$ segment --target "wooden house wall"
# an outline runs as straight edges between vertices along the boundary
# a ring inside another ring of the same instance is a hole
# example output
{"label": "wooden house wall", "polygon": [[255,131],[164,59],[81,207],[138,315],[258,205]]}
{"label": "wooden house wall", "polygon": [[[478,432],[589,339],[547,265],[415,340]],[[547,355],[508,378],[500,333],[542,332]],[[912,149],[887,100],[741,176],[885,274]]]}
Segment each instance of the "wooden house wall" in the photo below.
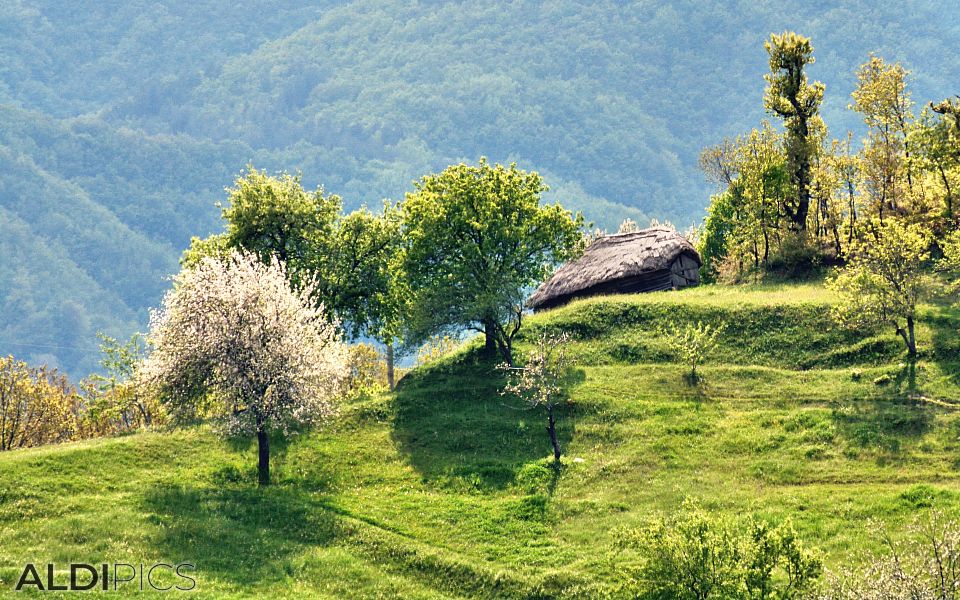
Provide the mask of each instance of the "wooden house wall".
{"label": "wooden house wall", "polygon": [[679,289],[684,287],[695,286],[699,284],[699,266],[695,259],[688,254],[681,254],[672,264],[670,269],[671,273],[672,285],[673,289]]}

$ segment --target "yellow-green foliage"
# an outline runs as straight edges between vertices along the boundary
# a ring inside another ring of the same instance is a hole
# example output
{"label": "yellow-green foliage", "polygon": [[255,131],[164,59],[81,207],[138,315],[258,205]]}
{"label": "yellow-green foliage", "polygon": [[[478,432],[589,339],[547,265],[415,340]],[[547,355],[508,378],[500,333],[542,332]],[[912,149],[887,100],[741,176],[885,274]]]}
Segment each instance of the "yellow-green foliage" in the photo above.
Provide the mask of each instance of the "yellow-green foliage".
{"label": "yellow-green foliage", "polygon": [[625,587],[637,595],[680,600],[722,600],[736,598],[749,598],[759,600],[783,600],[804,598],[813,588],[823,568],[818,553],[807,550],[789,520],[775,525],[762,520],[713,514],[693,502],[684,502],[680,510],[642,527],[621,529],[615,535],[621,552],[616,559],[628,582]]}
{"label": "yellow-green foliage", "polygon": [[0,358],[0,451],[66,441],[77,436],[79,421],[77,393],[67,382],[65,377],[46,367],[32,368],[8,355]]}
{"label": "yellow-green foliage", "polygon": [[377,393],[386,389],[388,385],[387,376],[387,365],[384,357],[381,353],[373,344],[365,343],[356,343],[347,348],[347,363],[349,371],[347,386],[348,394],[354,396],[364,396]]}
{"label": "yellow-green foliage", "polygon": [[715,324],[705,323],[699,320],[694,323],[690,322],[685,324],[673,323],[664,328],[663,334],[665,341],[680,363],[690,365],[690,375],[694,382],[697,378],[697,366],[716,348],[718,338],[725,327],[724,323]]}
{"label": "yellow-green foliage", "polygon": [[434,362],[455,351],[461,344],[460,340],[451,336],[432,336],[418,349],[416,363],[417,366],[424,366]]}
{"label": "yellow-green foliage", "polygon": [[827,285],[838,295],[839,301],[832,311],[839,322],[853,326],[889,324],[903,339],[911,355],[916,353],[914,330],[918,304],[924,299],[929,290],[929,236],[921,225],[906,225],[897,219],[888,218],[885,222],[874,222],[872,226],[873,234],[865,236],[852,244],[847,265],[836,272]]}

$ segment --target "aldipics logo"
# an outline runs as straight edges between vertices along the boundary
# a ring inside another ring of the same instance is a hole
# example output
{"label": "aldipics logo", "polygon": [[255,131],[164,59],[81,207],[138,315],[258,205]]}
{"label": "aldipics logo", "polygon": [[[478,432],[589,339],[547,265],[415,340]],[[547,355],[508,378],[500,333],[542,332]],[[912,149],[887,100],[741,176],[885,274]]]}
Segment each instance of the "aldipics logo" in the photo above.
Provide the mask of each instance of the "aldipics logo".
{"label": "aldipics logo", "polygon": [[196,580],[188,574],[196,569],[195,565],[188,563],[171,564],[167,563],[157,563],[152,565],[120,563],[93,565],[82,563],[72,563],[58,573],[55,564],[37,565],[29,562],[24,568],[15,587],[15,591],[31,590],[42,591],[83,591],[92,590],[129,592],[134,591],[190,591],[196,588]]}

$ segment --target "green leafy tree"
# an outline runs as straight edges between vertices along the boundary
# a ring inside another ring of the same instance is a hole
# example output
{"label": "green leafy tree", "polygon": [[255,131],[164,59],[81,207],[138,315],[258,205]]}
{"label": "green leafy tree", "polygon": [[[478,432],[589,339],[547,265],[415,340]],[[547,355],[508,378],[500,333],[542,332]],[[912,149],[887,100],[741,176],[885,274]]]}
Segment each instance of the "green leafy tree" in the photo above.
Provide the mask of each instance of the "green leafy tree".
{"label": "green leafy tree", "polygon": [[506,362],[498,367],[509,372],[510,377],[503,389],[502,393],[516,396],[535,408],[542,409],[547,413],[547,430],[553,449],[555,465],[560,463],[561,449],[556,428],[556,409],[559,404],[569,399],[568,388],[574,379],[573,360],[570,354],[568,344],[571,337],[566,333],[555,335],[543,333],[536,338],[534,347],[523,367],[515,368]]}
{"label": "green leafy tree", "polygon": [[196,266],[203,258],[212,257],[221,260],[225,260],[229,257],[231,249],[228,238],[226,234],[221,233],[210,236],[206,238],[192,237],[189,247],[182,254],[179,262],[181,267],[185,269]]}
{"label": "green leafy tree", "polygon": [[868,135],[861,159],[865,182],[876,217],[883,220],[886,213],[906,211],[911,197],[913,183],[910,169],[907,133],[913,117],[910,111],[912,104],[907,87],[908,71],[898,63],[888,64],[882,57],[873,56],[857,70],[857,87],[852,93],[853,102],[851,108],[861,114],[868,129]]}
{"label": "green leafy tree", "polygon": [[512,362],[512,342],[522,323],[524,295],[532,285],[542,280],[555,265],[574,256],[582,247],[583,215],[573,215],[558,204],[542,206],[539,199],[546,187],[538,173],[520,170],[515,166],[490,165],[484,158],[478,166],[454,165],[439,174],[424,176],[402,203],[403,268],[407,287],[411,291],[408,329],[411,342],[419,342],[439,333],[466,328],[484,332],[488,354],[499,352],[508,363]]}
{"label": "green leafy tree", "polygon": [[326,195],[321,187],[310,193],[303,188],[300,175],[284,173],[274,177],[249,165],[246,171],[237,178],[232,188],[228,188],[228,204],[221,212],[226,223],[225,242],[227,247],[240,249],[257,254],[265,264],[275,258],[287,266],[288,273],[294,283],[309,281],[312,277],[309,273],[317,245],[330,237],[342,207],[341,199],[335,195]]}
{"label": "green leafy tree", "polygon": [[710,276],[718,275],[725,279],[738,280],[745,272],[761,270],[769,265],[772,253],[777,252],[784,236],[781,230],[791,197],[782,137],[765,121],[762,127],[718,146],[706,149],[701,158],[701,164],[708,179],[721,183],[729,180],[726,191],[712,198],[705,224],[704,248]]}
{"label": "green leafy tree", "polygon": [[393,342],[401,333],[401,320],[407,295],[404,288],[399,267],[400,233],[399,211],[386,202],[382,212],[377,214],[364,207],[337,218],[328,236],[320,240],[312,247],[309,268],[311,280],[316,287],[315,295],[318,302],[323,302],[341,322],[348,338],[355,339],[366,336],[378,339],[392,348]]}
{"label": "green leafy tree", "polygon": [[790,31],[779,35],[773,33],[765,46],[769,56],[770,73],[764,76],[768,83],[764,99],[767,110],[783,119],[787,134],[785,143],[788,165],[797,200],[787,207],[787,215],[795,229],[801,231],[806,229],[810,203],[810,195],[812,159],[818,148],[814,129],[822,128],[819,112],[824,92],[824,86],[821,82],[808,83],[805,67],[815,62],[811,40]]}
{"label": "green leafy tree", "polygon": [[399,246],[399,215],[391,205],[385,204],[382,212],[377,214],[364,207],[346,215],[342,214],[342,201],[337,195],[325,195],[322,188],[309,192],[302,187],[301,177],[284,173],[274,176],[251,167],[239,176],[228,192],[228,205],[221,211],[226,223],[226,232],[204,239],[194,238],[180,261],[184,268],[192,267],[205,257],[210,256],[223,260],[235,249],[255,253],[265,264],[275,259],[287,265],[287,273],[294,288],[310,285],[315,304],[335,316],[346,337],[355,340],[365,336],[380,340],[387,345],[389,361],[392,366],[393,344],[400,331],[399,319],[405,295],[399,282],[396,256]]}
{"label": "green leafy tree", "polygon": [[844,325],[872,327],[883,323],[891,325],[903,340],[911,357],[916,357],[915,319],[918,303],[926,297],[930,289],[926,265],[929,259],[929,236],[922,226],[916,224],[908,225],[897,219],[888,219],[882,224],[875,218],[868,234],[852,243],[847,264],[836,272],[828,281],[828,286],[835,291],[839,299],[833,310],[834,317]]}
{"label": "green leafy tree", "polygon": [[941,247],[943,256],[937,265],[939,271],[945,274],[948,279],[948,287],[951,292],[960,291],[960,230],[954,230],[947,235],[941,242]]}
{"label": "green leafy tree", "polygon": [[960,153],[960,95],[953,99],[946,99],[936,104],[931,102],[929,106],[935,112],[942,115],[951,125],[950,132],[954,145],[955,151]]}
{"label": "green leafy tree", "polygon": [[401,245],[399,212],[386,202],[381,213],[377,215],[365,207],[338,218],[329,236],[314,245],[310,262],[312,280],[316,286],[316,298],[330,308],[340,321],[348,337],[355,340],[365,336],[380,340],[386,347],[386,372],[389,389],[395,386],[394,363],[395,348],[402,335],[402,322],[409,293],[403,283],[399,260],[399,252]]}
{"label": "green leafy tree", "polygon": [[960,138],[954,138],[951,134],[951,126],[946,117],[934,118],[935,113],[926,107],[911,129],[908,137],[914,152],[914,160],[920,168],[933,173],[943,188],[944,214],[951,222],[954,217],[955,196],[960,185]]}
{"label": "green leafy tree", "polygon": [[133,334],[128,341],[123,342],[99,332],[101,356],[100,364],[106,375],[93,375],[80,384],[87,392],[86,397],[90,427],[103,434],[151,426],[162,414],[161,408],[154,397],[137,384],[137,370],[148,354],[149,346],[145,337],[139,333]]}

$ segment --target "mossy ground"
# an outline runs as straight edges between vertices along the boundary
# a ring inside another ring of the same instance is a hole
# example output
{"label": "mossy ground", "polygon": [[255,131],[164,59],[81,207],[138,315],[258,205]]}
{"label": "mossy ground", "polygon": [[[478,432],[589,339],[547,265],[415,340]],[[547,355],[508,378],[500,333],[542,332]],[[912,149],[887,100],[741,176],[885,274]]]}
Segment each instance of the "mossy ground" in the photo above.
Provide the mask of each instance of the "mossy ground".
{"label": "mossy ground", "polygon": [[[929,506],[960,510],[960,367],[957,338],[960,315],[940,305],[925,307],[919,333],[922,356],[911,366],[891,331],[851,332],[836,327],[829,318],[830,293],[813,284],[800,286],[720,287],[585,301],[530,318],[525,335],[547,328],[573,332],[583,376],[558,421],[566,462],[559,473],[548,467],[549,446],[543,416],[497,393],[503,379],[490,362],[476,358],[476,345],[409,375],[396,393],[352,402],[329,427],[276,446],[273,487],[255,487],[255,447],[221,440],[207,427],[148,433],[0,454],[0,593],[9,593],[25,562],[191,562],[197,564],[198,597],[593,597],[616,588],[618,577],[612,531],[676,509],[689,497],[717,511],[792,519],[807,544],[822,549],[828,566],[851,560],[877,543],[864,526],[869,518],[883,519],[895,529]],[[703,381],[691,386],[656,331],[670,319],[726,322],[719,349],[702,369]]]}

